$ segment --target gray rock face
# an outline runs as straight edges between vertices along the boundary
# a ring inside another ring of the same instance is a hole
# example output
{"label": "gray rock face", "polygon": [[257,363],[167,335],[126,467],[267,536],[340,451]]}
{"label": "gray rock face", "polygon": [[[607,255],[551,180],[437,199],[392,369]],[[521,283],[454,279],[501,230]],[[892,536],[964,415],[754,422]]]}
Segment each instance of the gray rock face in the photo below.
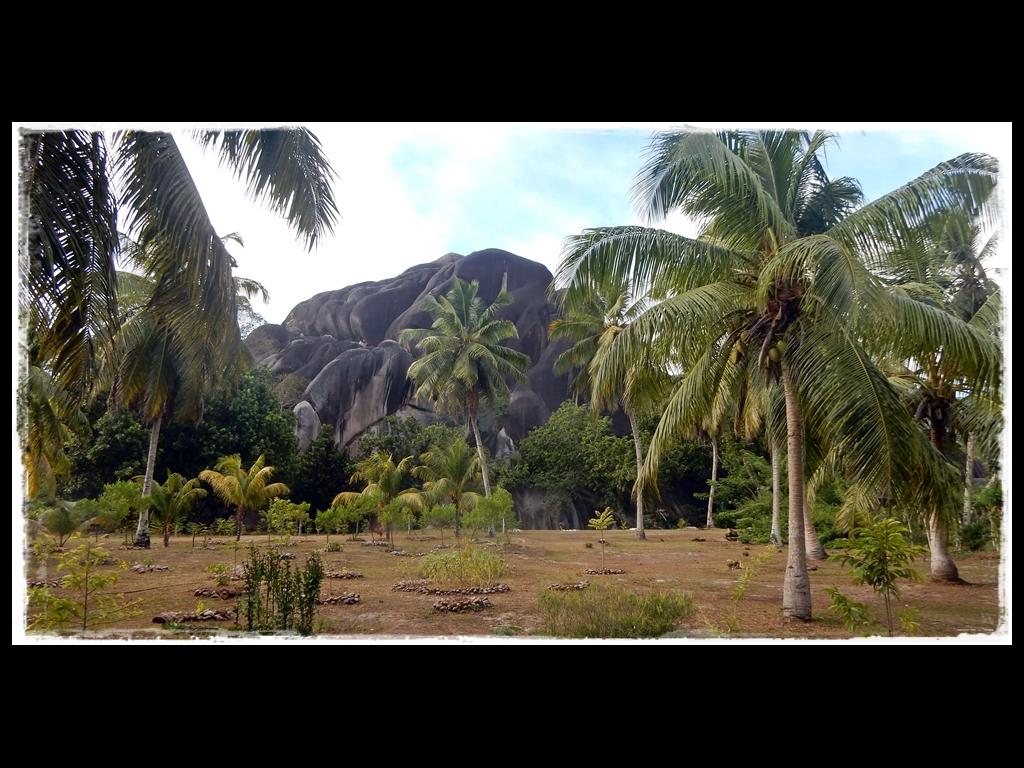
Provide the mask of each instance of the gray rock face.
{"label": "gray rock face", "polygon": [[551,366],[564,345],[548,343],[548,328],[556,313],[547,293],[552,277],[547,267],[502,250],[490,249],[463,256],[450,253],[431,263],[418,265],[389,280],[363,283],[318,294],[294,307],[282,325],[265,325],[255,330],[245,341],[259,365],[270,368],[282,398],[297,414],[300,447],[304,450],[317,435],[322,424],[332,425],[336,446],[351,447],[360,435],[389,415],[412,408],[422,410],[426,404],[414,401],[407,373],[413,357],[395,341],[403,328],[430,327],[430,317],[418,307],[427,295],[441,296],[451,288],[455,277],[479,282],[481,298],[488,303],[496,297],[505,276],[514,301],[501,315],[515,323],[520,337],[506,343],[529,356],[533,362],[527,381],[513,390],[506,415],[485,421],[494,425],[485,439],[492,451],[506,451],[531,429],[545,422],[550,414],[568,395],[568,377],[555,375]]}

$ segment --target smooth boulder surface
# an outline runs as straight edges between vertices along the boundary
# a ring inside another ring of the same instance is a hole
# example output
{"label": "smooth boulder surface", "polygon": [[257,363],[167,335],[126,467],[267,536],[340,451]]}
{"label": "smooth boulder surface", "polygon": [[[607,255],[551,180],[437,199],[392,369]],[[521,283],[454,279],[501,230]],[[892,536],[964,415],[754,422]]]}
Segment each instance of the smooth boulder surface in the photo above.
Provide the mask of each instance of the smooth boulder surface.
{"label": "smooth boulder surface", "polygon": [[282,325],[264,325],[245,340],[258,365],[270,368],[281,399],[295,410],[300,447],[305,450],[324,424],[332,427],[336,446],[350,448],[368,430],[394,412],[429,411],[429,404],[415,400],[407,374],[414,355],[395,341],[403,328],[430,327],[430,317],[419,308],[426,295],[442,296],[452,287],[455,277],[479,283],[481,299],[491,303],[505,280],[514,300],[501,314],[516,324],[519,337],[505,343],[529,356],[532,362],[526,382],[515,386],[505,413],[481,421],[491,426],[484,438],[492,452],[505,453],[531,429],[544,423],[550,414],[569,394],[567,377],[554,375],[552,363],[565,344],[549,342],[548,329],[557,312],[548,294],[552,276],[545,266],[502,250],[488,249],[463,256],[450,253],[432,262],[412,267],[392,279],[358,284],[318,294],[294,307]]}

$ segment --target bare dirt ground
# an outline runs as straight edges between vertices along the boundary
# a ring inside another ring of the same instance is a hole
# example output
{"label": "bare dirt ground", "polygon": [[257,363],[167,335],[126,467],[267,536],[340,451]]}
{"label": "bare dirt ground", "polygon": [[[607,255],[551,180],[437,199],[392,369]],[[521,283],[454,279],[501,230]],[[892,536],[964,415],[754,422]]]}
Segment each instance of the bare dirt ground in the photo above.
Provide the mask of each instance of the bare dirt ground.
{"label": "bare dirt ground", "polygon": [[[431,609],[438,596],[391,591],[397,580],[417,578],[418,557],[393,555],[383,547],[370,547],[341,535],[330,538],[343,544],[343,552],[322,554],[326,571],[359,571],[365,578],[346,580],[324,578],[322,598],[356,591],[362,598],[357,605],[321,605],[317,618],[317,634],[357,637],[545,636],[544,620],[537,596],[552,583],[588,581],[620,585],[635,591],[679,591],[690,595],[697,610],[694,616],[680,623],[673,637],[755,637],[844,638],[884,632],[880,625],[871,632],[851,633],[827,610],[830,600],[823,590],[834,585],[853,599],[869,604],[874,617],[881,619],[885,610],[868,588],[853,586],[850,573],[834,559],[810,564],[815,620],[807,624],[783,624],[781,607],[786,551],[763,545],[745,545],[724,540],[724,530],[649,530],[647,541],[637,541],[631,531],[607,531],[606,567],[625,570],[622,575],[584,575],[586,568],[602,568],[599,535],[592,531],[529,531],[512,533],[510,546],[498,546],[493,539],[479,542],[501,550],[513,572],[503,579],[512,591],[488,596],[493,607],[478,613],[438,614]],[[109,628],[140,637],[188,637],[208,631],[231,631],[232,622],[197,623],[176,632],[153,625],[152,618],[163,611],[193,612],[201,599],[207,608],[233,607],[234,600],[194,597],[197,588],[216,586],[208,565],[244,563],[250,546],[267,547],[266,535],[245,536],[236,552],[233,539],[212,539],[209,549],[187,537],[174,537],[166,550],[157,536],[150,551],[120,549],[117,537],[99,539],[112,556],[132,564],[149,560],[170,570],[141,573],[120,570],[117,584],[109,590],[140,601],[139,615]],[[959,554],[956,558],[965,585],[905,582],[897,610],[913,607],[919,627],[915,636],[954,636],[964,633],[993,633],[1000,622],[998,553]],[[435,531],[415,531],[411,535],[397,534],[394,545],[408,553],[425,553],[442,542]],[[295,553],[300,563],[309,552],[325,548],[324,536],[293,537],[281,550]],[[51,561],[44,564],[29,558],[26,574],[30,580],[59,577]],[[756,569],[740,602],[733,601],[732,594],[745,569]],[[927,560],[920,560],[915,566],[926,577]],[[740,563],[739,570],[726,565],[730,559]]]}

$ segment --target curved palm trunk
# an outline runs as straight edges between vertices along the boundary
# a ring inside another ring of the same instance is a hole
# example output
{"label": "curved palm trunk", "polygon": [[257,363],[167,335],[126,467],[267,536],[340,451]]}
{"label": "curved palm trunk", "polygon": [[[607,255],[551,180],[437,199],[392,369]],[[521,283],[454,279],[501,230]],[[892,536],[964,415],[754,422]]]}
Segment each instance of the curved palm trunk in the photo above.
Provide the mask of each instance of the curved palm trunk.
{"label": "curved palm trunk", "polygon": [[713,519],[713,506],[716,486],[717,482],[718,460],[718,444],[717,435],[711,438],[713,462],[710,488],[709,492],[706,522],[706,528],[710,529],[714,526]]}
{"label": "curved palm trunk", "polygon": [[974,439],[972,433],[968,433],[966,443],[965,479],[964,498],[962,522],[964,526],[970,525],[973,515],[971,496],[973,481],[974,447]]}
{"label": "curved palm trunk", "polygon": [[[960,581],[957,567],[949,554],[948,545],[948,532],[946,523],[940,517],[937,511],[933,511],[929,516],[927,522],[927,536],[930,553],[930,579],[937,581],[955,582]],[[933,424],[930,434],[933,447],[941,453],[943,440],[943,432],[941,426]]]}
{"label": "curved palm trunk", "polygon": [[770,538],[769,542],[781,546],[782,542],[780,515],[781,491],[781,477],[779,455],[779,449],[774,439],[771,444],[772,490],[772,517]]}
{"label": "curved palm trunk", "polygon": [[804,454],[802,417],[794,382],[787,366],[783,362],[782,375],[786,407],[788,460],[788,526],[790,532],[783,592],[783,609],[784,619],[810,621],[812,617],[810,588],[804,549],[804,538],[798,534],[803,529],[804,505]]}
{"label": "curved palm trunk", "polygon": [[[634,417],[629,411],[624,408],[630,423],[635,450],[636,458],[637,476],[639,477],[642,470],[643,460],[643,452],[639,432]],[[637,488],[636,499],[636,539],[645,539],[643,504],[643,496],[640,490]]]}
{"label": "curved palm trunk", "polygon": [[[159,436],[162,420],[162,413],[152,424],[147,455],[147,461],[142,490],[142,494],[144,498],[150,495],[152,487]],[[138,547],[150,548],[149,513],[148,502],[140,511],[138,524],[133,544]]]}

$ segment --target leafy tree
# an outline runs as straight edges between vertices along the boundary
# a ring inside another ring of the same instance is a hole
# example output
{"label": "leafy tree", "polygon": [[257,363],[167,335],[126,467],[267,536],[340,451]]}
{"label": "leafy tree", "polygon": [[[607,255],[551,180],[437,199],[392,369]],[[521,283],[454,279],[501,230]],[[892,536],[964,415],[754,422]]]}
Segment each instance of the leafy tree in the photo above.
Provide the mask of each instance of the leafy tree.
{"label": "leafy tree", "polygon": [[527,356],[502,344],[506,340],[517,337],[516,327],[511,321],[498,318],[498,311],[514,301],[505,287],[487,308],[478,294],[479,285],[455,278],[454,286],[448,294],[438,299],[428,295],[420,307],[433,319],[432,329],[404,329],[399,336],[401,343],[416,346],[424,353],[409,367],[409,376],[417,385],[416,396],[435,402],[441,410],[465,415],[473,431],[477,446],[485,496],[490,496],[490,479],[478,422],[480,401],[491,401],[508,391],[508,380],[523,381],[530,363]]}
{"label": "leafy tree", "polygon": [[620,379],[653,349],[666,350],[665,363],[682,370],[654,434],[637,484],[653,485],[664,448],[721,404],[736,401],[732,394],[742,382],[782,383],[786,417],[790,546],[782,596],[786,619],[810,620],[811,604],[804,546],[795,546],[794,532],[804,529],[805,450],[840,446],[844,476],[925,506],[939,504],[949,482],[941,458],[927,445],[872,357],[886,349],[908,355],[941,347],[951,363],[972,365],[984,375],[993,375],[998,365],[968,324],[908,295],[886,292],[878,276],[900,258],[892,243],[907,239],[926,218],[943,209],[983,207],[996,182],[996,163],[985,155],[964,155],[945,162],[895,191],[858,208],[862,195],[854,179],[829,179],[819,155],[832,138],[825,132],[746,131],[708,132],[685,129],[656,136],[637,183],[636,196],[643,213],[652,221],[678,210],[702,222],[698,239],[646,227],[616,227],[588,230],[568,241],[556,283],[573,294],[603,281],[620,280],[647,287],[658,301],[615,337],[599,378]]}
{"label": "leafy tree", "polygon": [[280,534],[302,533],[302,527],[310,521],[309,511],[310,507],[309,503],[296,504],[287,499],[275,498],[270,504],[269,508],[260,514],[266,522],[268,535],[271,531]]}
{"label": "leafy tree", "polygon": [[603,512],[599,512],[595,511],[594,516],[588,522],[588,527],[597,530],[602,533],[599,540],[602,547],[602,569],[605,569],[605,547],[606,543],[603,532],[615,523],[615,519],[611,507],[606,507]]}
{"label": "leafy tree", "polygon": [[337,450],[334,446],[331,427],[323,426],[319,435],[299,457],[289,486],[292,490],[292,497],[295,501],[307,502],[314,508],[324,509],[330,506],[339,488],[345,487],[352,468],[346,454]]}
{"label": "leafy tree", "polygon": [[442,546],[444,545],[443,538],[444,529],[454,525],[456,513],[456,507],[452,504],[434,504],[425,509],[422,519],[424,524],[437,529],[441,531],[441,540]]}
{"label": "leafy tree", "polygon": [[58,500],[51,506],[44,507],[40,516],[40,520],[45,530],[56,538],[58,547],[63,547],[68,540],[88,522],[93,510],[88,506],[81,507],[73,502]]}
{"label": "leafy tree", "polygon": [[508,524],[517,522],[514,510],[513,499],[510,493],[502,487],[497,486],[490,497],[479,499],[476,504],[474,514],[479,515],[485,525],[489,528],[496,528],[500,522],[502,534],[507,536]]}
{"label": "leafy tree", "polygon": [[326,537],[326,542],[329,546],[329,538],[330,534],[339,532],[345,523],[341,507],[333,506],[327,509],[321,510],[316,514],[315,523],[317,530],[325,533]]}
{"label": "leafy tree", "polygon": [[378,514],[378,519],[386,534],[390,548],[394,549],[393,538],[393,531],[396,526],[412,526],[413,514],[410,508],[400,497],[396,497],[385,505]]}
{"label": "leafy tree", "polygon": [[893,635],[894,624],[891,600],[899,597],[898,579],[920,580],[920,575],[908,565],[916,557],[925,554],[924,548],[911,544],[908,538],[910,532],[900,521],[890,518],[885,518],[865,528],[858,529],[845,554],[840,555],[841,563],[852,566],[854,583],[867,585],[884,598],[889,636]]}
{"label": "leafy tree", "polygon": [[144,472],[148,430],[128,409],[114,408],[102,413],[92,425],[89,436],[74,436],[68,441],[67,452],[70,463],[70,477],[62,486],[61,493],[68,498],[94,497],[102,493],[104,484],[119,481],[126,481]]}
{"label": "leafy tree", "polygon": [[216,496],[227,505],[236,507],[236,541],[240,539],[244,515],[248,511],[260,511],[275,497],[286,495],[289,491],[288,487],[282,483],[268,483],[274,471],[274,466],[265,466],[264,456],[260,455],[248,470],[244,468],[238,455],[221,457],[215,470],[205,470],[199,474],[200,479],[211,486]]}
{"label": "leafy tree", "polygon": [[567,401],[554,412],[546,423],[532,430],[519,444],[519,457],[505,480],[506,488],[538,488],[551,491],[564,490],[575,502],[621,506],[635,479],[634,451],[630,439],[612,435],[610,419],[595,417],[590,408]]}

